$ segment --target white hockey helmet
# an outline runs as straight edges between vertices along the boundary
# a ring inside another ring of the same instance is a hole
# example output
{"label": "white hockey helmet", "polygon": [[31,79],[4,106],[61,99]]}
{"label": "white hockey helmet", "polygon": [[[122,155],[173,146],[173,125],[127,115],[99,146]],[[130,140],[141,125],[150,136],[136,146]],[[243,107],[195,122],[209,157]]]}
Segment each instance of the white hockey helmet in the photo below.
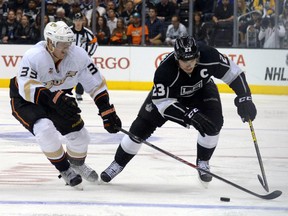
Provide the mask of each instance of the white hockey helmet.
{"label": "white hockey helmet", "polygon": [[61,21],[56,21],[58,22],[49,22],[46,26],[44,30],[44,37],[46,41],[49,39],[50,39],[55,47],[56,47],[58,41],[59,42],[69,42],[69,43],[74,41],[74,34],[73,32],[68,26],[65,22]]}

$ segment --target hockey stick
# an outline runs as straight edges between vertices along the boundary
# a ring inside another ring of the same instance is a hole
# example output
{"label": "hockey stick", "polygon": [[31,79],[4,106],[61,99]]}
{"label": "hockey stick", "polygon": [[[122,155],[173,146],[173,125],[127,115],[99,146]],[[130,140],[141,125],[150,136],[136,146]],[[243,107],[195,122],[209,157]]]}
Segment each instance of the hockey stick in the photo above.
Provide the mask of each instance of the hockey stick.
{"label": "hockey stick", "polygon": [[262,160],[259,148],[258,146],[256,137],[253,125],[251,120],[249,118],[249,121],[248,121],[250,129],[254,144],[256,150],[257,156],[259,163],[262,175],[262,178],[259,174],[257,175],[260,182],[260,183],[267,192],[269,192],[269,189],[266,177]]}
{"label": "hockey stick", "polygon": [[138,141],[143,143],[154,149],[167,155],[191,167],[196,169],[196,170],[204,172],[220,180],[237,188],[245,192],[255,196],[262,199],[269,200],[274,199],[278,197],[282,194],[282,192],[278,190],[274,191],[273,192],[266,195],[261,195],[251,191],[245,188],[219,176],[215,174],[208,171],[204,170],[193,164],[175,155],[160,148],[145,140],[143,140],[130,132],[124,129],[117,126],[114,127],[118,129],[118,130]]}

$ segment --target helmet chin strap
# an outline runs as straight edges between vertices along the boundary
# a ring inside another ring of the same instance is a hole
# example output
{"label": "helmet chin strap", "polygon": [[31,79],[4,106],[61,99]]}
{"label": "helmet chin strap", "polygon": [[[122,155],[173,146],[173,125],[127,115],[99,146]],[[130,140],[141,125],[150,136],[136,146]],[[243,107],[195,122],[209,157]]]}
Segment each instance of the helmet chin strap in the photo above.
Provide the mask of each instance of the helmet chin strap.
{"label": "helmet chin strap", "polygon": [[54,52],[55,48],[53,42],[50,50],[50,47],[48,43],[47,45],[47,49],[54,60],[57,61],[60,59],[54,55]]}

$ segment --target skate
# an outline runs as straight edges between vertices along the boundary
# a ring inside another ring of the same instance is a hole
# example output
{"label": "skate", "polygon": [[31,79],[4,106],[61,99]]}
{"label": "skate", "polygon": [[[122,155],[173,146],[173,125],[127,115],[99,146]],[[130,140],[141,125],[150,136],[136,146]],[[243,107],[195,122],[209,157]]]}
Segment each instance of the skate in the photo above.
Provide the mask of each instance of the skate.
{"label": "skate", "polygon": [[66,183],[66,184],[71,186],[72,187],[79,185],[82,181],[82,179],[80,175],[76,174],[74,170],[70,167],[65,171],[62,171],[58,177],[60,178],[62,177]]}
{"label": "skate", "polygon": [[[199,178],[201,181],[207,183],[211,181],[212,180],[212,176],[211,175],[204,172],[200,170],[198,170]],[[201,169],[208,171],[210,171],[209,161],[202,161],[198,159],[197,162],[197,166]]]}
{"label": "skate", "polygon": [[79,166],[80,165],[76,165],[71,163],[71,167],[77,174],[81,175],[81,177],[90,182],[96,182],[98,179],[98,175],[95,170],[94,170],[89,166],[86,164],[85,163]]}
{"label": "skate", "polygon": [[124,167],[120,166],[116,161],[113,161],[108,168],[105,169],[101,174],[101,179],[102,181],[107,183],[109,182],[115,177],[122,171]]}

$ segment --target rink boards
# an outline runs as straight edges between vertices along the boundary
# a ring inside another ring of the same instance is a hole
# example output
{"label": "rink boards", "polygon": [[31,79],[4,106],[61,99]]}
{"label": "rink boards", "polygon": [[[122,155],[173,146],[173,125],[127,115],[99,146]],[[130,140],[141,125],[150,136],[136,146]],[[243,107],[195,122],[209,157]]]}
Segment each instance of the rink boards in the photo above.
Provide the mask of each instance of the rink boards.
{"label": "rink boards", "polygon": [[[148,90],[152,88],[153,75],[155,70],[168,53],[174,50],[172,47],[145,47],[115,46],[99,46],[96,52],[92,57],[92,59],[106,79],[110,89],[119,90]],[[220,48],[219,51],[226,55],[245,71],[251,89],[254,94],[271,94],[288,95],[288,50],[264,49],[224,49]],[[0,45],[0,87],[8,87],[10,78],[16,75],[22,56],[32,45]],[[221,93],[222,92],[229,93],[233,91],[225,84],[221,81],[215,79]]]}

